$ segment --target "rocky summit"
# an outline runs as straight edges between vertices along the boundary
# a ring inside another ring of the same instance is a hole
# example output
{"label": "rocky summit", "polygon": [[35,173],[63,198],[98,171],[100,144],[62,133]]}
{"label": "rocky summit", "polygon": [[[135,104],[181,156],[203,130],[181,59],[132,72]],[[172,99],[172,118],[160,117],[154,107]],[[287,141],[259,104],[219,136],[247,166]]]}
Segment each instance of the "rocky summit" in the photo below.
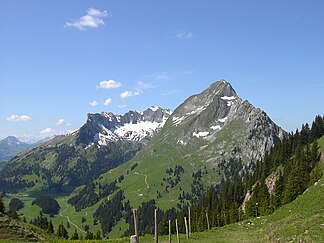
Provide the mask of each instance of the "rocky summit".
{"label": "rocky summit", "polygon": [[169,120],[169,127],[174,127],[174,132],[172,136],[177,144],[184,146],[198,139],[206,146],[200,148],[196,151],[204,155],[204,159],[210,162],[215,161],[220,158],[227,158],[231,157],[240,158],[245,162],[260,160],[265,152],[284,137],[285,132],[270,119],[265,112],[255,107],[246,100],[240,98],[230,84],[224,80],[220,80],[201,93],[190,97],[176,109]]}

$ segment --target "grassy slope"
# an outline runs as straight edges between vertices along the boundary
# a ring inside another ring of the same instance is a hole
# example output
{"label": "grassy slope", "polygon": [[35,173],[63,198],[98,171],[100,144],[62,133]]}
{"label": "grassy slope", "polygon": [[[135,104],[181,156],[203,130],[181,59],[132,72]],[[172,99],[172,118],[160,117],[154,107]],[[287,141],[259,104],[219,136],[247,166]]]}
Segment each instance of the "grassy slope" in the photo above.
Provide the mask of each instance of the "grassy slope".
{"label": "grassy slope", "polygon": [[[129,199],[132,206],[136,207],[145,201],[155,199],[159,207],[164,210],[172,207],[176,207],[178,202],[178,196],[180,192],[180,188],[186,192],[191,192],[191,184],[193,180],[192,173],[200,169],[204,171],[205,165],[208,173],[203,175],[203,183],[206,185],[214,184],[220,181],[221,177],[218,172],[220,170],[212,164],[206,161],[210,158],[214,159],[217,156],[209,151],[214,151],[210,147],[222,140],[235,135],[232,131],[236,131],[239,129],[245,130],[241,127],[237,127],[239,122],[234,121],[225,129],[220,131],[215,142],[206,146],[207,143],[201,139],[193,139],[187,146],[183,146],[171,140],[179,133],[181,133],[181,125],[172,128],[172,136],[169,135],[171,124],[166,124],[163,131],[155,138],[153,142],[142,150],[133,159],[122,165],[106,173],[101,176],[100,183],[104,183],[111,182],[116,179],[121,175],[125,175],[125,179],[118,186],[124,190],[126,198]],[[169,176],[166,172],[167,168],[173,168],[177,165],[181,165],[184,169],[185,173],[180,175],[181,181],[178,185],[166,192],[165,189],[168,184],[162,180]],[[132,172],[130,169],[131,165],[137,163],[138,165]],[[161,194],[162,198],[157,199],[157,191]],[[147,176],[146,180],[147,184],[145,182],[145,174]]]}
{"label": "grassy slope", "polygon": [[56,236],[48,234],[39,228],[32,225],[28,224],[18,221],[10,219],[9,217],[0,213],[0,241],[3,242],[12,242],[33,241],[40,241],[48,239],[53,239],[53,241],[56,237]]}
{"label": "grassy slope", "polygon": [[[70,236],[76,229],[78,233],[83,233],[85,236],[85,232],[83,230],[84,225],[89,225],[91,232],[95,233],[99,230],[101,230],[100,223],[99,221],[97,225],[93,225],[93,216],[92,216],[96,209],[96,206],[92,206],[77,213],[73,207],[67,203],[68,197],[57,197],[56,199],[61,207],[59,214],[52,218],[48,215],[44,214],[47,218],[53,222],[55,232],[57,231],[57,227],[62,221],[66,227],[69,217],[70,223],[70,228],[66,228]],[[38,216],[41,209],[39,206],[35,205],[32,206],[31,204],[34,199],[28,196],[21,194],[10,194],[2,200],[4,200],[5,208],[8,209],[9,207],[9,203],[12,198],[16,197],[20,199],[25,203],[25,207],[17,213],[23,214],[26,218],[27,222],[28,222]],[[82,225],[81,220],[83,216],[87,220]]]}

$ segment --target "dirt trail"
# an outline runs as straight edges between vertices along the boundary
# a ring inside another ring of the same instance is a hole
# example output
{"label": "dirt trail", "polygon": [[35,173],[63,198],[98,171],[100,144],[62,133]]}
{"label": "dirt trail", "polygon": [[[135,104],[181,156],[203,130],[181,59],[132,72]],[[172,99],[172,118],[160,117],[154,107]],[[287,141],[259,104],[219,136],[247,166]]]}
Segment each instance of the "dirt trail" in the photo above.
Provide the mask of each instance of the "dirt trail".
{"label": "dirt trail", "polygon": [[[68,222],[78,229],[80,231],[84,233],[87,233],[77,225],[70,220],[69,216],[63,216],[62,213],[64,213],[69,207],[68,203],[67,205],[66,203],[66,207],[61,213],[60,211],[60,216],[64,218],[65,217],[67,218]],[[87,216],[87,213],[86,214]]]}

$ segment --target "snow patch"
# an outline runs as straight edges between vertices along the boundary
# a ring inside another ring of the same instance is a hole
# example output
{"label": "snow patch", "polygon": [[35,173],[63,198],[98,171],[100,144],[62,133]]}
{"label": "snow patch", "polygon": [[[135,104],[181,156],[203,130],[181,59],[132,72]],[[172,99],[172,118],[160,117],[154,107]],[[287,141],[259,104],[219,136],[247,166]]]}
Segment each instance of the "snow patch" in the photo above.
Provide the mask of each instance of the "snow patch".
{"label": "snow patch", "polygon": [[220,98],[227,101],[230,101],[236,99],[236,97],[234,96],[224,96]]}
{"label": "snow patch", "polygon": [[93,142],[91,143],[85,147],[85,151],[86,150],[95,144]]}
{"label": "snow patch", "polygon": [[218,119],[218,121],[223,123],[226,122],[227,118],[228,117],[223,117],[225,118]]}
{"label": "snow patch", "polygon": [[199,114],[204,110],[206,109],[206,106],[201,106],[203,107],[200,107],[193,111],[186,113],[186,115],[190,115],[198,113]]}
{"label": "snow patch", "polygon": [[175,117],[177,116],[173,117],[173,119],[172,119],[174,124],[177,126],[178,125],[186,118],[184,117]]}
{"label": "snow patch", "polygon": [[108,113],[104,112],[102,113],[104,117],[108,119],[110,121],[112,121],[112,115]]}
{"label": "snow patch", "polygon": [[183,140],[179,140],[178,139],[177,144],[185,145],[186,144]]}
{"label": "snow patch", "polygon": [[95,141],[98,141],[99,146],[107,146],[107,142],[112,141],[117,141],[119,140],[118,136],[117,136],[112,132],[107,129],[105,130],[108,131],[106,134],[100,133],[96,134],[95,139]]}
{"label": "snow patch", "polygon": [[135,124],[130,123],[124,124],[124,126],[119,127],[115,130],[115,134],[128,140],[137,141],[139,141],[144,138],[148,136],[152,135],[155,130],[163,126],[165,122],[165,118],[162,123],[145,121],[142,121]]}
{"label": "snow patch", "polygon": [[194,132],[193,135],[194,136],[198,138],[200,137],[204,137],[208,135],[210,133],[208,132],[197,132],[199,133]]}
{"label": "snow patch", "polygon": [[152,107],[148,108],[154,112],[158,110],[159,109],[161,108],[157,106],[150,106]]}
{"label": "snow patch", "polygon": [[173,111],[168,109],[169,110],[164,111],[167,112],[165,113],[170,115],[174,112]]}
{"label": "snow patch", "polygon": [[221,126],[220,125],[217,125],[209,127],[213,130],[220,130],[221,128]]}

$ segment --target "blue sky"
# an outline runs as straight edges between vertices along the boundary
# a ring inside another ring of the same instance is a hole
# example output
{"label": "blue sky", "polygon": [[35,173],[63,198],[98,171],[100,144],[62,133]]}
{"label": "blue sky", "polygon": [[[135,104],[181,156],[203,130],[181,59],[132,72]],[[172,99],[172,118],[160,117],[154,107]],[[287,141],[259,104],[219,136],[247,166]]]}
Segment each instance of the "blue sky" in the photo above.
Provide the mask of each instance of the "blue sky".
{"label": "blue sky", "polygon": [[294,130],[303,123],[312,121],[316,114],[323,114],[324,74],[324,1],[289,0],[285,1],[230,1],[156,0],[86,0],[82,1],[0,0],[0,138],[10,135],[32,139],[37,139],[58,133],[62,133],[79,128],[86,120],[87,113],[106,111],[122,114],[130,110],[144,110],[152,105],[174,109],[190,95],[201,92],[216,80],[225,79],[231,83],[239,96],[265,111],[279,125],[288,131]]}

